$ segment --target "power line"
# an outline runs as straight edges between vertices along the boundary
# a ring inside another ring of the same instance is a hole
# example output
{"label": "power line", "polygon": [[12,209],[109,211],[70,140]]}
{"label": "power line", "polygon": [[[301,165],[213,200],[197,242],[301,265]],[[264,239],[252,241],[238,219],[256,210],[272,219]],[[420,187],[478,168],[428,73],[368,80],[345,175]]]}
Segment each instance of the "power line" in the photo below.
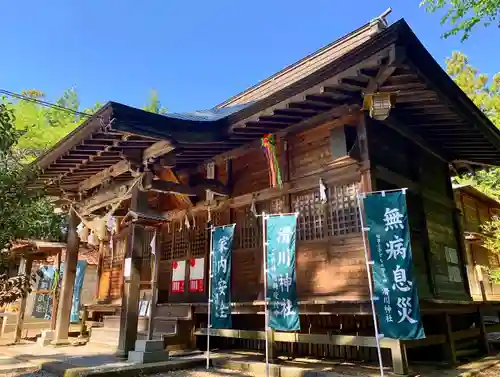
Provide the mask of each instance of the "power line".
{"label": "power line", "polygon": [[90,117],[95,116],[92,114],[90,114],[71,109],[63,106],[45,101],[20,94],[12,92],[2,89],[0,89],[0,93],[17,99],[29,102],[38,104],[42,106],[52,108],[58,110],[67,112],[72,114],[81,116]]}

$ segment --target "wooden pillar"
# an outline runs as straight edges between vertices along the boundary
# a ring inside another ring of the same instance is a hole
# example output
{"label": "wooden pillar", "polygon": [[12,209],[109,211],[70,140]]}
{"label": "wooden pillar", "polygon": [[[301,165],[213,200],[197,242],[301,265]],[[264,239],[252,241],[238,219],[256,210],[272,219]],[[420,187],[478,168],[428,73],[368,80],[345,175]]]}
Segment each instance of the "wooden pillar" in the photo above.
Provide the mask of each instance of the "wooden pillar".
{"label": "wooden pillar", "polygon": [[358,143],[361,162],[361,166],[360,170],[361,174],[361,179],[359,189],[362,192],[369,192],[376,188],[375,187],[371,174],[371,164],[369,152],[369,142],[368,138],[369,132],[368,130],[370,121],[371,121],[367,112],[361,112],[359,118],[359,122],[357,127]]}
{"label": "wooden pillar", "polygon": [[154,318],[156,314],[157,307],[158,287],[159,269],[160,257],[161,233],[160,229],[156,229],[155,248],[155,254],[151,256],[153,259],[153,269],[151,272],[151,306],[149,315],[148,330],[148,340],[152,340],[154,333]]}
{"label": "wooden pillar", "polygon": [[274,334],[274,330],[270,328],[267,329],[268,335],[268,357],[269,363],[273,363],[275,361],[276,355],[275,349]]}
{"label": "wooden pillar", "polygon": [[[22,333],[24,321],[25,313],[27,303],[28,293],[23,298],[22,296],[18,315],[17,319],[14,338],[14,342],[17,343],[21,340]],[[19,270],[19,275],[26,275],[31,283],[31,272],[33,260],[29,257],[25,257],[21,260],[21,264]]]}
{"label": "wooden pillar", "polygon": [[477,316],[477,321],[479,330],[480,328],[480,333],[479,344],[482,349],[486,354],[490,354],[490,346],[488,340],[488,332],[487,334],[484,318],[484,314],[482,311],[481,307],[478,307]]}
{"label": "wooden pillar", "polygon": [[[59,295],[59,281],[56,281],[52,284],[54,284],[53,296],[52,302],[51,321],[50,330],[55,330],[56,329],[57,317],[58,303]],[[56,268],[58,269],[56,269],[54,277],[58,279],[59,280],[60,279],[61,265],[61,257],[62,251],[59,251],[57,255]]]}
{"label": "wooden pillar", "polygon": [[79,217],[74,210],[70,210],[69,214],[67,242],[65,265],[62,281],[62,285],[59,300],[55,332],[54,345],[68,344],[68,335],[70,323],[70,318],[77,265],[79,245],[80,241],[77,231],[77,227],[80,221]]}
{"label": "wooden pillar", "polygon": [[456,205],[455,197],[452,186],[451,178],[449,178],[447,184],[447,191],[448,197],[453,203],[452,217],[453,225],[453,229],[455,234],[455,238],[457,243],[457,248],[458,254],[461,270],[461,275],[463,282],[466,294],[472,299],[471,286],[468,279],[467,270],[467,259],[466,252],[465,239],[464,232],[462,228],[462,223],[460,217],[460,212]]}
{"label": "wooden pillar", "polygon": [[447,312],[445,315],[445,325],[447,342],[443,345],[444,349],[445,357],[451,365],[455,365],[457,362],[456,348],[455,341],[453,337],[453,331],[451,319],[450,315]]}
{"label": "wooden pillar", "polygon": [[88,309],[86,308],[84,308],[82,312],[82,319],[80,327],[80,333],[79,338],[84,338],[87,333],[87,329],[88,313]]}
{"label": "wooden pillar", "polygon": [[[98,301],[100,297],[100,295],[101,277],[103,269],[103,257],[105,249],[105,246],[104,241],[101,240],[99,246],[99,256],[97,268],[97,280],[95,296]],[[112,235],[109,236],[112,237]]]}
{"label": "wooden pillar", "polygon": [[[137,224],[132,224],[127,239],[124,264],[124,280],[122,296],[120,319],[120,329],[117,356],[124,357],[128,357],[128,352],[134,350],[137,337],[138,317],[138,310],[140,295],[140,274],[142,261],[140,256],[142,249],[142,245],[147,239],[146,229],[142,226]],[[140,191],[138,187],[134,187],[132,195],[130,210],[142,210],[147,208],[147,193]]]}
{"label": "wooden pillar", "polygon": [[396,340],[394,346],[391,347],[391,354],[392,358],[393,370],[394,374],[399,375],[408,375],[408,362],[407,358],[406,347],[404,343],[399,340]]}

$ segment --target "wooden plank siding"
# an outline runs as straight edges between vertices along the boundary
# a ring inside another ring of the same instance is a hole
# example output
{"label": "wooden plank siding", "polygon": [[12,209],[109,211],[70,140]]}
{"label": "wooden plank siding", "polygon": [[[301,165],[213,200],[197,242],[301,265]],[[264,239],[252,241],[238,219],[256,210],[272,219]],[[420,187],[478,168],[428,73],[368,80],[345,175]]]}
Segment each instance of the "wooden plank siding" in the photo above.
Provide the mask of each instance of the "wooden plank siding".
{"label": "wooden plank siding", "polygon": [[[345,156],[336,160],[332,156],[331,130],[335,127],[344,127],[345,118],[337,122],[331,121],[313,129],[288,136],[286,152],[283,138],[277,141],[278,159],[286,182],[293,184],[295,188],[291,193],[282,195],[278,188],[274,198],[262,200],[256,195],[256,212],[299,212],[297,243],[297,283],[300,298],[318,297],[355,300],[368,298],[368,290],[356,196],[356,192],[360,178],[360,163]],[[236,222],[235,238],[233,248],[232,299],[236,302],[246,302],[263,299],[262,244],[262,221],[251,213],[251,204],[232,204],[210,213],[215,226]],[[188,216],[191,226],[187,228],[184,220],[175,221],[162,228],[162,260],[159,289],[160,302],[201,302],[206,300],[205,294],[195,293],[174,294],[170,292],[171,265],[174,260],[188,260],[193,257],[208,257],[207,211],[201,211]],[[231,162],[233,198],[255,193],[269,188],[268,166],[264,153],[260,147],[248,151],[245,155],[234,158]],[[224,182],[228,176],[227,163],[218,163],[216,167],[216,178]],[[320,176],[327,186],[327,204],[321,204],[319,196],[319,180]],[[186,288],[189,280],[189,267],[186,267]],[[198,171],[205,174],[205,167],[200,167]],[[350,122],[355,122],[356,117],[350,117]],[[208,261],[205,268],[208,274]]]}
{"label": "wooden plank siding", "polygon": [[472,298],[477,301],[488,300],[500,301],[500,285],[491,281],[488,276],[488,271],[500,268],[500,260],[498,254],[484,247],[483,242],[481,238],[482,230],[481,226],[493,216],[497,215],[500,208],[500,204],[493,199],[489,198],[475,189],[469,186],[460,186],[455,189],[455,201],[460,212],[461,223],[464,230],[470,237],[465,239],[467,255],[467,260],[468,278],[471,289]]}
{"label": "wooden plank siding", "polygon": [[[451,191],[451,183],[447,164],[401,135],[375,121],[371,121],[368,129],[369,133],[370,157],[376,184],[376,190],[400,188],[408,188],[407,201],[415,271],[420,296],[425,298],[435,296],[446,299],[468,299],[466,284],[462,267],[465,259],[461,252],[461,235],[455,228],[453,214],[456,208]],[[455,264],[447,255],[447,249],[456,250],[458,260]]]}

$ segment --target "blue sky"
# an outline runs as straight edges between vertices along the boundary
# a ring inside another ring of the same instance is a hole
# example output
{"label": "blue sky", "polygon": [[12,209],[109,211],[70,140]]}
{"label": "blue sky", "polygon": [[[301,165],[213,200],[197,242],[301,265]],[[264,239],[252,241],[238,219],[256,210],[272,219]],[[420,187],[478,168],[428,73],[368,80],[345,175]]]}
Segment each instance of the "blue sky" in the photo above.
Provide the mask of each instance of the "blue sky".
{"label": "blue sky", "polygon": [[369,21],[389,7],[393,8],[390,23],[404,17],[423,43],[440,64],[455,50],[465,51],[472,63],[484,73],[500,72],[500,49],[492,47],[500,40],[500,29],[492,27],[474,31],[473,36],[463,44],[458,37],[444,40],[439,37],[447,29],[439,24],[439,16],[426,13],[419,5],[419,0],[379,1],[360,0],[353,1],[317,0],[313,1],[281,0],[225,1],[179,0],[91,0],[81,1],[61,0],[21,2],[17,0],[3,0],[1,7],[0,39],[3,45],[0,60],[0,88],[18,92],[24,89],[36,89],[46,92],[48,100],[55,100],[67,87],[76,87],[84,107],[99,101],[112,100],[139,107],[144,105],[152,87],[158,91],[162,104],[174,112],[202,109],[211,107]]}

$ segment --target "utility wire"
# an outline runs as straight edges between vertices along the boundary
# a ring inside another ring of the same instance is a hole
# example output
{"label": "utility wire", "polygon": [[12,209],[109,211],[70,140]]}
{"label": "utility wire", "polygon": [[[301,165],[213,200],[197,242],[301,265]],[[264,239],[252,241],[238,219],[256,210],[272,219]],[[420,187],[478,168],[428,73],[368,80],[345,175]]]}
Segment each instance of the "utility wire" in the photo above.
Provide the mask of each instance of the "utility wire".
{"label": "utility wire", "polygon": [[45,101],[20,94],[12,92],[2,89],[0,89],[0,93],[17,99],[29,102],[38,104],[42,106],[52,108],[58,110],[64,111],[76,115],[88,117],[93,117],[94,115],[83,112],[78,111],[56,104]]}
{"label": "utility wire", "polygon": [[[50,108],[85,117],[90,118],[94,117],[102,122],[104,120],[102,116],[96,115],[74,110],[63,106],[27,96],[9,91],[4,89],[0,89],[0,93],[5,95],[11,97],[24,101],[38,104],[42,106]],[[115,119],[114,120],[115,123],[119,123],[131,125],[139,125],[143,126],[148,124],[148,122],[141,121],[127,120],[127,121]]]}

